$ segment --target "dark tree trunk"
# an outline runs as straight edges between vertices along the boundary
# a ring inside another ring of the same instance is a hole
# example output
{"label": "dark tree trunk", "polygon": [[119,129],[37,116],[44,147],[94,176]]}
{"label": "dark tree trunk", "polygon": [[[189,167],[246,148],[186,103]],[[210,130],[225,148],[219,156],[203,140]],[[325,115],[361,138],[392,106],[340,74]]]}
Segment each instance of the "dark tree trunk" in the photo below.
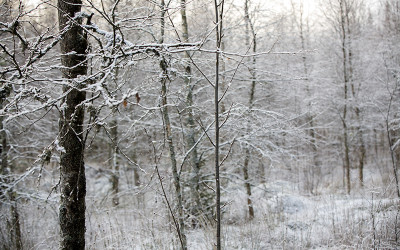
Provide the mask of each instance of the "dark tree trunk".
{"label": "dark tree trunk", "polygon": [[84,152],[85,144],[83,138],[84,102],[86,98],[86,94],[79,83],[73,82],[74,79],[81,75],[86,75],[87,68],[86,59],[87,40],[81,27],[76,24],[82,21],[76,18],[72,25],[70,21],[79,11],[80,13],[82,4],[81,0],[58,0],[58,14],[60,31],[68,27],[69,29],[59,44],[62,52],[61,61],[64,68],[62,72],[65,78],[71,80],[69,86],[74,85],[74,87],[64,87],[63,91],[68,94],[63,100],[59,124],[59,130],[60,144],[64,149],[60,156],[61,176],[61,201],[59,215],[61,234],[61,240],[60,249],[72,249],[77,250],[85,248],[85,206],[86,184],[84,161]]}

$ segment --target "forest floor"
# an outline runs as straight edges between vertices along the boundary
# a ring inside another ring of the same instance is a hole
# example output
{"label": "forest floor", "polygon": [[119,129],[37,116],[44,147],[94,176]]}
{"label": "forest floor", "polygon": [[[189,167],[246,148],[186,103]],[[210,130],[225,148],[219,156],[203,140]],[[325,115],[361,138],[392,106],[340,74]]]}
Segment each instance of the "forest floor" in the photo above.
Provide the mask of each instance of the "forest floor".
{"label": "forest floor", "polygon": [[[387,187],[375,188],[367,187],[355,189],[350,195],[339,192],[324,192],[317,195],[309,195],[299,190],[288,180],[276,180],[253,186],[253,200],[255,215],[253,220],[248,220],[245,191],[241,185],[225,187],[223,200],[227,203],[224,209],[222,231],[224,249],[400,249],[400,201],[387,193]],[[120,205],[112,207],[109,192],[111,187],[107,174],[88,167],[87,172],[88,181],[87,206],[87,222],[86,243],[87,249],[179,249],[176,233],[157,180],[153,180],[140,187],[134,187],[129,180],[131,172],[121,179]],[[18,206],[20,213],[24,249],[57,249],[59,237],[58,218],[58,194],[55,192],[47,198],[52,187],[58,182],[53,173],[43,171],[40,189],[34,187],[38,183],[34,179],[30,182],[31,188],[24,190],[26,199],[22,199]],[[213,249],[215,238],[215,227],[209,223],[204,223],[202,227],[186,230],[189,249]],[[3,204],[0,228],[0,237],[4,250],[8,240],[9,224],[7,217],[7,206]],[[172,193],[172,185],[167,185],[167,191]]]}

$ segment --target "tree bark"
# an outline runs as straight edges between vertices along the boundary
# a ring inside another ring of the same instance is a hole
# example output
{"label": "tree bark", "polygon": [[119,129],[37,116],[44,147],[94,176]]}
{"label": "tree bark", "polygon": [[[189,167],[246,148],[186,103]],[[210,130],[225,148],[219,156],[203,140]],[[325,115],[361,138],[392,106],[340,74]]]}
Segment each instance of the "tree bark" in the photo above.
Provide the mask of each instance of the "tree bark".
{"label": "tree bark", "polygon": [[59,132],[60,144],[64,149],[60,156],[61,176],[60,186],[61,190],[61,201],[59,213],[60,226],[61,230],[61,238],[60,249],[85,249],[85,208],[86,182],[84,162],[84,152],[85,144],[83,140],[84,102],[86,98],[86,92],[81,90],[83,86],[75,81],[78,76],[86,75],[87,71],[86,54],[87,46],[87,41],[83,29],[78,25],[82,22],[79,18],[75,18],[73,24],[69,24],[71,20],[77,13],[81,11],[82,4],[82,0],[58,0],[58,7],[59,28],[62,30],[68,26],[70,28],[60,42],[61,54],[62,52],[61,61],[64,68],[62,72],[65,78],[69,80],[69,85],[63,89],[66,96],[62,101],[59,125]]}

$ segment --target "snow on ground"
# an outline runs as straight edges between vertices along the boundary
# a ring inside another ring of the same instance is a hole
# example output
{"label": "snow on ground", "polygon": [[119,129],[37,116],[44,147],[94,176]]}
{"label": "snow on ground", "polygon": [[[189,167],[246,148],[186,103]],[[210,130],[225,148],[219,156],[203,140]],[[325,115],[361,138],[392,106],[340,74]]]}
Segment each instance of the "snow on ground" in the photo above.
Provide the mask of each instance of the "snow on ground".
{"label": "snow on ground", "polygon": [[[254,205],[255,217],[252,221],[248,220],[246,202],[247,197],[242,185],[230,186],[224,190],[223,199],[228,204],[224,207],[222,231],[224,249],[375,249],[400,249],[400,208],[399,200],[386,193],[385,188],[381,189],[364,187],[363,191],[356,190],[350,195],[330,192],[314,196],[305,194],[294,188],[291,182],[282,180],[253,186],[252,200]],[[147,185],[136,187],[121,178],[120,205],[114,208],[111,204],[109,173],[88,166],[87,220],[86,243],[88,249],[179,249],[179,244],[169,211],[161,194],[159,184],[156,180],[148,181]],[[57,249],[59,240],[58,211],[58,195],[55,191],[49,199],[34,199],[21,201],[20,206],[24,245],[29,249]],[[189,248],[194,250],[213,249],[215,236],[215,226],[209,223],[200,228],[186,230]],[[0,225],[0,240],[5,240],[7,236],[7,222]],[[172,184],[165,180],[166,189],[169,195],[173,193]],[[41,183],[54,179],[54,175],[43,175]],[[46,197],[48,190],[36,197]],[[34,179],[31,185],[36,187]],[[3,205],[2,211],[7,214]]]}

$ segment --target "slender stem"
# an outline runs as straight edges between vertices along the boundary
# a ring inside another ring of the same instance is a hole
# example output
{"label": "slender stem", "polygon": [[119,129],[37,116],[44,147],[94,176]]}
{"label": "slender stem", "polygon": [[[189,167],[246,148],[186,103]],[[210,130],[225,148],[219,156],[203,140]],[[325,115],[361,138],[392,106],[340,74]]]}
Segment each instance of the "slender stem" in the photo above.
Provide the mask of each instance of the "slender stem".
{"label": "slender stem", "polygon": [[219,67],[219,56],[221,44],[222,34],[221,36],[222,28],[222,20],[224,0],[220,1],[221,11],[218,10],[219,5],[216,0],[214,0],[215,14],[216,30],[216,45],[217,49],[216,56],[216,72],[214,89],[215,119],[215,170],[216,192],[216,212],[217,230],[216,234],[217,246],[217,250],[221,250],[221,215],[220,192],[220,178],[219,149],[219,136],[220,131],[219,120]]}

